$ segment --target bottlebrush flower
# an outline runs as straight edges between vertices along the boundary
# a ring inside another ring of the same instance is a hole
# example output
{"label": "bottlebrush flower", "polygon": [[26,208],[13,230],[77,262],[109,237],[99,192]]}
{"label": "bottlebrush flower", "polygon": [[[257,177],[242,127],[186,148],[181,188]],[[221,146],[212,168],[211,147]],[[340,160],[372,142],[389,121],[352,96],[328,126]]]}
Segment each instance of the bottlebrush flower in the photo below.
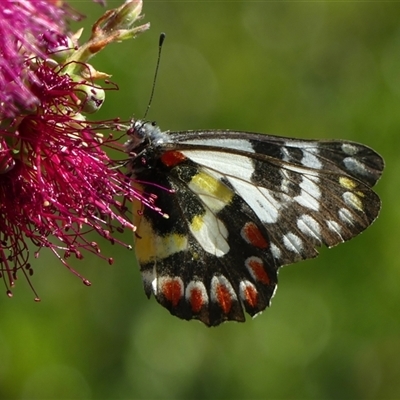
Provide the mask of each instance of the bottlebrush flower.
{"label": "bottlebrush flower", "polygon": [[108,77],[87,63],[90,57],[112,42],[132,37],[149,28],[148,24],[137,27],[132,26],[139,18],[142,6],[141,0],[128,1],[118,9],[109,11],[95,24],[90,40],[82,46],[77,45],[80,33],[73,35],[67,29],[67,19],[78,19],[79,15],[60,2],[50,1],[9,1],[0,2],[0,230],[0,273],[9,296],[17,278],[22,274],[29,278],[33,271],[29,254],[28,241],[36,247],[35,258],[43,247],[49,248],[64,265],[89,285],[89,281],[70,268],[66,260],[72,255],[81,260],[84,249],[102,257],[99,245],[87,238],[87,234],[94,231],[112,243],[116,241],[112,233],[125,228],[136,229],[128,219],[126,203],[135,198],[143,198],[131,186],[126,177],[108,157],[103,148],[114,145],[111,137],[105,138],[98,132],[104,123],[86,121],[85,113],[96,112],[104,102],[105,90],[95,81]]}

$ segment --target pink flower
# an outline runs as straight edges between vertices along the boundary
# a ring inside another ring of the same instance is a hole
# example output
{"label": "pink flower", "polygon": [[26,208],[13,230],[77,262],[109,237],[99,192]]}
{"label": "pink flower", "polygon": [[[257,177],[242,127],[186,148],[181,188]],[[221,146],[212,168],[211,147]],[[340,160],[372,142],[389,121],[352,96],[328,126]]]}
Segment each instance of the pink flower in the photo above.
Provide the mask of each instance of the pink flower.
{"label": "pink flower", "polygon": [[43,40],[50,44],[55,44],[60,37],[65,37],[67,30],[67,21],[71,19],[78,20],[81,15],[66,7],[58,7],[54,1],[32,1],[24,0],[20,1],[4,0],[0,2],[0,112],[1,116],[13,117],[21,111],[33,108],[39,101],[26,84],[27,79],[34,79],[34,72],[26,67],[30,58],[38,56],[42,58],[46,57],[46,51],[43,47]]}
{"label": "pink flower", "polygon": [[103,148],[116,147],[111,136],[106,138],[98,132],[105,122],[87,122],[84,114],[96,112],[104,102],[105,90],[94,81],[109,76],[96,70],[86,62],[94,54],[113,41],[131,37],[147,29],[148,25],[132,28],[141,11],[141,0],[135,0],[107,13],[95,26],[89,42],[79,47],[77,41],[79,35],[70,35],[65,21],[78,18],[78,14],[66,7],[60,8],[55,1],[0,1],[0,123],[0,273],[10,297],[16,280],[21,274],[28,278],[33,272],[28,249],[28,240],[37,247],[35,258],[43,247],[49,248],[61,262],[88,285],[89,281],[70,268],[66,260],[71,256],[81,259],[85,250],[96,254],[111,263],[112,259],[101,255],[99,243],[87,239],[87,234],[93,231],[112,243],[117,242],[113,235],[115,231],[136,229],[129,220],[127,204],[134,198],[141,198],[141,194],[135,191],[124,174],[117,168],[119,164],[110,160]]}

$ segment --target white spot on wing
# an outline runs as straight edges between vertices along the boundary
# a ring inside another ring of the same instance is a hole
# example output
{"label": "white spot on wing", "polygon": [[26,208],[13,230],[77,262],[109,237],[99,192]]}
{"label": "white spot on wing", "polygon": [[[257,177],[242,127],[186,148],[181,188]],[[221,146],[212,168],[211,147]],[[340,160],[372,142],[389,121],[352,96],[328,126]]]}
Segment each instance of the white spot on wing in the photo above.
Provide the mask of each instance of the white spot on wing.
{"label": "white spot on wing", "polygon": [[255,151],[251,144],[248,140],[239,139],[225,138],[219,138],[211,139],[194,139],[188,140],[183,143],[188,144],[215,147],[225,149],[227,148],[236,150],[249,152],[254,153]]}
{"label": "white spot on wing", "polygon": [[338,212],[339,219],[346,223],[351,224],[354,222],[354,215],[349,210],[345,208],[341,208]]}
{"label": "white spot on wing", "polygon": [[287,148],[286,147],[282,147],[281,152],[282,150],[282,160],[289,162],[291,159],[290,153],[289,152]]}
{"label": "white spot on wing", "polygon": [[343,143],[341,147],[342,147],[342,151],[346,154],[350,155],[354,155],[358,153],[358,148],[352,144],[348,143]]}
{"label": "white spot on wing", "polygon": [[302,164],[307,167],[315,169],[320,169],[322,168],[322,164],[321,162],[316,155],[318,154],[318,149],[316,148],[310,148],[308,149],[303,151],[303,157],[301,161]]}
{"label": "white spot on wing", "polygon": [[342,238],[341,233],[342,228],[341,227],[336,221],[332,220],[328,220],[327,219],[326,224],[328,228],[328,229],[335,233],[341,238]]}
{"label": "white spot on wing", "polygon": [[254,171],[252,160],[248,157],[232,154],[222,152],[198,150],[184,150],[182,152],[186,157],[203,166],[227,176],[233,176],[249,182]]}
{"label": "white spot on wing", "polygon": [[229,181],[232,185],[238,194],[252,209],[255,212],[262,222],[267,223],[274,223],[277,221],[279,214],[279,210],[282,206],[282,203],[273,198],[269,190],[262,187],[257,187],[251,184],[238,179],[229,177]]}
{"label": "white spot on wing", "polygon": [[278,247],[273,243],[270,244],[270,249],[272,254],[275,259],[279,259],[281,256],[281,251],[279,247]]}
{"label": "white spot on wing", "polygon": [[286,248],[290,251],[298,253],[301,253],[303,249],[303,244],[301,239],[296,235],[290,232],[283,236],[283,243]]}
{"label": "white spot on wing", "polygon": [[215,216],[211,211],[207,210],[205,214],[196,218],[195,221],[190,224],[190,231],[204,250],[209,253],[218,257],[221,257],[229,251],[230,247],[227,241],[228,235],[228,231],[224,223]]}
{"label": "white spot on wing", "polygon": [[321,241],[321,227],[317,221],[312,217],[308,215],[305,214],[298,218],[297,222],[297,226],[300,230],[301,232],[310,237],[312,237],[318,240],[319,241]]}
{"label": "white spot on wing", "polygon": [[363,211],[363,207],[361,199],[355,194],[351,192],[347,192],[343,193],[342,197],[346,204],[354,209],[355,209],[359,211]]}
{"label": "white spot on wing", "polygon": [[291,182],[290,179],[288,171],[287,171],[284,169],[280,169],[280,173],[282,177],[281,187],[281,191],[284,193],[289,193],[290,183]]}
{"label": "white spot on wing", "polygon": [[157,275],[156,270],[154,265],[152,269],[151,269],[152,270],[148,269],[141,271],[141,273],[142,279],[145,290],[145,292],[149,295],[148,291],[152,291],[156,296],[157,294]]}
{"label": "white spot on wing", "polygon": [[369,171],[366,169],[365,165],[358,160],[352,157],[347,157],[345,158],[344,158],[343,162],[348,171],[352,172],[354,174],[364,175],[368,175]]}
{"label": "white spot on wing", "polygon": [[[289,148],[300,148],[303,154],[301,161],[300,160],[301,164],[308,168],[317,169],[321,169],[322,165],[321,161],[320,161],[317,156],[320,150],[316,147],[312,147],[311,143],[306,141],[305,142],[301,141],[289,140],[291,141],[286,141],[285,145]],[[284,161],[291,161],[289,159]]]}
{"label": "white spot on wing", "polygon": [[295,197],[294,200],[301,205],[308,208],[313,210],[318,211],[320,205],[319,200],[321,196],[321,192],[319,187],[307,177],[303,175],[302,181],[299,185],[301,189],[301,194]]}

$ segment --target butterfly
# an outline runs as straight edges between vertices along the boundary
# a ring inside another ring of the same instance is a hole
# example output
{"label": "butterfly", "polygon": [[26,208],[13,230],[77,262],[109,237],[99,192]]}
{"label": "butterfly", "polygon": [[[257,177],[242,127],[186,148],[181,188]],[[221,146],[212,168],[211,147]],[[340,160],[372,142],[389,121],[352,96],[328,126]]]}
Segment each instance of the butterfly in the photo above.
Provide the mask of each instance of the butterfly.
{"label": "butterfly", "polygon": [[140,267],[146,296],[154,295],[158,302],[176,316],[185,320],[197,319],[211,327],[229,320],[244,322],[246,312],[253,317],[269,306],[277,285],[277,275],[279,267],[318,256],[317,247],[324,245],[331,247],[351,239],[363,231],[377,218],[381,205],[379,197],[371,188],[381,176],[384,166],[383,158],[369,147],[358,143],[341,140],[305,140],[238,131],[206,130],[173,132],[163,131],[154,123],[139,120],[131,122],[125,147],[130,156],[127,166],[133,182],[143,194],[151,194],[154,204],[150,202],[135,213],[137,229],[135,241],[136,258]]}

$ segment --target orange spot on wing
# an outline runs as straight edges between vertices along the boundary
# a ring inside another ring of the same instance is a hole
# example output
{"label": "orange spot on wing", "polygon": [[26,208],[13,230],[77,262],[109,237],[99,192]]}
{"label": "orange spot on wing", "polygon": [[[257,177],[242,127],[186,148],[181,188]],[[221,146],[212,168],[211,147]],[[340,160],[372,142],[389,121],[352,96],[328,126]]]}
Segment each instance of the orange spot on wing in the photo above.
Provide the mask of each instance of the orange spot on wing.
{"label": "orange spot on wing", "polygon": [[243,291],[244,296],[246,301],[249,305],[249,306],[254,308],[257,306],[258,300],[258,292],[255,287],[249,284],[250,285],[246,285],[245,289]]}
{"label": "orange spot on wing", "polygon": [[219,284],[218,284],[216,288],[216,297],[219,304],[225,314],[228,314],[232,306],[232,299],[228,289],[223,285]]}
{"label": "orange spot on wing", "polygon": [[182,296],[183,289],[182,287],[182,283],[179,279],[175,279],[171,278],[170,279],[166,279],[166,280],[162,285],[162,293],[168,301],[170,301],[174,307],[176,307],[180,300]]}
{"label": "orange spot on wing", "polygon": [[253,222],[247,222],[242,229],[242,235],[245,240],[252,245],[258,248],[264,249],[268,248],[268,243],[259,229]]}
{"label": "orange spot on wing", "polygon": [[186,160],[186,158],[181,152],[175,151],[168,151],[164,153],[163,153],[160,158],[162,163],[168,167],[172,167],[179,164],[184,161]]}
{"label": "orange spot on wing", "polygon": [[259,281],[265,284],[270,284],[270,279],[266,271],[265,270],[264,265],[261,260],[259,260],[256,258],[251,258],[246,262],[248,262],[248,266],[253,272],[254,277]]}
{"label": "orange spot on wing", "polygon": [[193,288],[190,292],[190,301],[191,307],[193,312],[196,313],[200,312],[201,309],[205,303],[204,300],[202,292],[197,288]]}

